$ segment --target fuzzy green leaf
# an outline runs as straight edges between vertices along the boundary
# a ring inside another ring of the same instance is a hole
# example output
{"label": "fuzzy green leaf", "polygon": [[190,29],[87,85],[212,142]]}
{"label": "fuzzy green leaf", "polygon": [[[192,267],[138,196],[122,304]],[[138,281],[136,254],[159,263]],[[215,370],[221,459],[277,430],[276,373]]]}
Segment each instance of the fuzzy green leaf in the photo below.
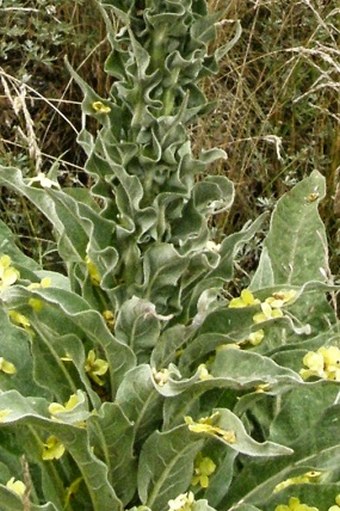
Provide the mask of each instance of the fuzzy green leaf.
{"label": "fuzzy green leaf", "polygon": [[325,196],[325,178],[315,170],[311,175],[299,183],[279,200],[272,216],[270,230],[265,241],[265,251],[260,260],[258,268],[251,285],[252,289],[258,288],[259,284],[272,278],[271,285],[293,284],[300,285],[310,280],[319,280],[324,281],[328,270],[328,259],[325,229],[318,212],[319,201]]}
{"label": "fuzzy green leaf", "polygon": [[142,364],[127,372],[123,380],[118,389],[116,397],[116,402],[120,407],[126,416],[133,424],[136,440],[138,442],[157,427],[161,420],[162,412],[162,403],[163,399],[157,391],[153,382],[152,373],[150,366],[146,364]]}
{"label": "fuzzy green leaf", "polygon": [[[93,310],[86,301],[74,293],[59,288],[43,288],[32,291],[22,288],[17,287],[7,291],[6,300],[8,306],[20,300],[20,304],[25,304],[32,295],[39,298],[45,303],[44,307],[51,308],[52,315],[44,315],[44,309],[39,313],[37,318],[32,310],[26,312],[33,324],[35,323],[37,329],[41,325],[46,329],[54,330],[60,334],[65,333],[70,330],[78,334],[81,332],[96,346],[101,347],[110,366],[110,380],[112,393],[115,394],[117,387],[125,373],[129,369],[135,364],[135,356],[128,346],[118,341],[112,334],[107,327],[103,318],[97,311]],[[46,337],[48,348],[53,354],[54,358],[58,357],[59,350],[54,347],[55,339],[52,335],[50,338]],[[66,318],[60,323],[60,316]],[[63,331],[66,325],[66,332]]]}
{"label": "fuzzy green leaf", "polygon": [[150,302],[134,297],[125,302],[120,309],[117,319],[115,329],[115,334],[118,340],[130,346],[136,356],[149,352],[155,345],[158,340],[160,333],[160,322],[152,313],[150,309]]}
{"label": "fuzzy green leaf", "polygon": [[196,438],[189,432],[187,426],[180,426],[168,432],[162,433],[155,431],[144,444],[141,453],[139,461],[138,480],[138,492],[142,503],[153,509],[153,511],[162,511],[170,499],[176,498],[178,494],[185,492],[190,484],[193,473],[193,462],[197,453],[203,445],[202,439]]}
{"label": "fuzzy green leaf", "polygon": [[107,402],[103,404],[97,415],[93,415],[88,421],[88,426],[90,442],[96,456],[103,461],[108,468],[108,479],[124,506],[133,498],[136,490],[137,468],[137,462],[133,452],[134,430],[133,426],[125,416],[120,408],[117,404]]}

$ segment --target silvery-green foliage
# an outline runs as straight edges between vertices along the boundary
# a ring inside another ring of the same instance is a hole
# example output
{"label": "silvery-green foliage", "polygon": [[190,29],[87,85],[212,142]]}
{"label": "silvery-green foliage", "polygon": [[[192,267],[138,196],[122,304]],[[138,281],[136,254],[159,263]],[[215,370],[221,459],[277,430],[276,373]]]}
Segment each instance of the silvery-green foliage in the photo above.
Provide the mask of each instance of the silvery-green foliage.
{"label": "silvery-green foliage", "polygon": [[[26,180],[18,169],[0,167],[0,182],[28,198],[51,221],[66,274],[47,272],[17,250],[6,226],[0,224],[0,251],[10,256],[13,267],[20,272],[20,278],[4,286],[5,270],[1,269],[1,358],[0,385],[0,511],[37,510],[55,511],[79,509],[101,511],[183,509],[176,499],[187,499],[186,511],[271,509],[294,495],[326,510],[339,492],[340,436],[338,382],[326,378],[304,381],[299,374],[305,354],[325,346],[339,346],[338,322],[325,294],[335,290],[328,278],[327,242],[317,206],[325,194],[325,180],[316,170],[277,202],[259,264],[250,284],[251,302],[231,308],[226,286],[232,281],[234,260],[239,249],[263,227],[262,216],[235,234],[216,240],[211,226],[215,216],[231,207],[234,193],[232,184],[225,176],[204,176],[208,165],[226,154],[218,148],[193,156],[188,130],[198,114],[209,111],[209,106],[198,86],[199,79],[216,70],[218,60],[228,48],[221,48],[213,56],[209,51],[219,13],[208,14],[205,0],[149,0],[145,1],[107,0],[101,6],[112,48],[105,70],[114,79],[109,97],[101,99],[72,68],[70,72],[84,92],[83,114],[95,117],[101,127],[95,136],[84,127],[78,139],[88,156],[85,168],[91,186],[87,189],[62,189],[53,168],[47,178]],[[214,465],[207,484],[192,484],[200,456],[210,458]],[[280,300],[283,292],[294,297],[278,307],[280,314],[271,316],[263,305],[269,299]],[[321,472],[315,484],[303,483],[279,484],[309,471]],[[12,477],[25,483],[26,491],[21,497],[7,486]],[[51,437],[61,450],[46,457]],[[249,342],[260,330],[263,341]],[[253,319],[264,313],[260,325]]]}

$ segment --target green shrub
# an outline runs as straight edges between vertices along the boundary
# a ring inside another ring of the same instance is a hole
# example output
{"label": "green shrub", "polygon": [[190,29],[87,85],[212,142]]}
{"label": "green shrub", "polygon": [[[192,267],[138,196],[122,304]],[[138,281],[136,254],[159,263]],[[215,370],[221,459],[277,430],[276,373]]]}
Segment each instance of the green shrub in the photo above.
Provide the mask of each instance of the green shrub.
{"label": "green shrub", "polygon": [[84,92],[83,115],[97,120],[102,128],[94,135],[85,126],[77,139],[87,154],[85,169],[92,187],[64,186],[55,167],[27,178],[19,168],[0,166],[0,183],[28,199],[51,223],[65,271],[52,273],[19,251],[8,228],[1,223],[0,240],[1,339],[0,368],[0,495],[2,510],[77,510],[109,511],[127,509],[194,511],[236,509],[244,511],[297,509],[308,511],[310,505],[325,510],[338,503],[340,454],[339,441],[339,325],[328,299],[336,289],[329,277],[326,234],[317,207],[325,195],[325,179],[315,170],[276,203],[256,273],[240,296],[232,298],[227,288],[233,284],[235,256],[261,230],[265,216],[219,240],[212,219],[232,207],[234,186],[225,176],[203,176],[208,165],[226,154],[217,148],[193,156],[188,127],[209,105],[198,86],[199,79],[217,71],[217,62],[228,48],[220,47],[212,56],[207,49],[215,37],[217,13],[208,14],[205,0],[150,0],[144,3],[127,0],[106,0],[102,9],[112,50],[104,68],[114,81],[108,97],[99,96],[70,66],[70,72]]}

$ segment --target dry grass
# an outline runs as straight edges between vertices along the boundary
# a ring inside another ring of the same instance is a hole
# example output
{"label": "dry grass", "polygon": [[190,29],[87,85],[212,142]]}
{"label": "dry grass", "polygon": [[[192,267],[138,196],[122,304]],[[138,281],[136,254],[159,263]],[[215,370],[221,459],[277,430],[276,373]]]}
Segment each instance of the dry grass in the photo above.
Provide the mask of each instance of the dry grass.
{"label": "dry grass", "polygon": [[[340,131],[339,127],[340,53],[337,43],[340,27],[335,25],[339,15],[336,1],[284,0],[230,1],[210,0],[211,9],[222,9],[227,20],[240,20],[244,32],[238,42],[223,60],[220,74],[205,84],[207,97],[216,100],[218,105],[213,116],[204,119],[196,133],[196,144],[206,143],[208,132],[210,144],[223,147],[230,158],[215,171],[226,173],[236,185],[237,196],[234,208],[227,218],[221,220],[225,232],[230,232],[265,209],[271,209],[279,197],[296,182],[316,168],[327,178],[328,196],[323,204],[322,213],[329,235],[332,269],[337,274],[340,260],[339,242],[340,210],[339,198]],[[231,39],[236,23],[227,22],[220,31],[218,45]]]}
{"label": "dry grass", "polygon": [[[2,111],[2,121],[0,129],[0,163],[20,167],[25,175],[32,176],[42,168],[45,172],[56,164],[65,185],[81,184],[84,174],[82,170],[85,159],[84,154],[76,142],[76,136],[80,128],[80,109],[81,95],[78,87],[74,85],[64,64],[65,54],[74,67],[79,70],[99,93],[105,94],[106,76],[103,71],[103,65],[108,49],[104,24],[97,9],[95,1],[74,0],[63,0],[50,14],[43,0],[28,1],[18,0],[15,8],[6,8],[5,0],[2,35],[2,44],[0,48],[0,75],[2,79],[0,83],[0,107]],[[16,196],[3,189],[0,198],[0,217],[18,236],[18,241],[25,252],[50,268],[58,264],[55,244],[45,235],[51,231],[45,220],[38,215],[24,198]],[[96,30],[89,30],[95,24]]]}

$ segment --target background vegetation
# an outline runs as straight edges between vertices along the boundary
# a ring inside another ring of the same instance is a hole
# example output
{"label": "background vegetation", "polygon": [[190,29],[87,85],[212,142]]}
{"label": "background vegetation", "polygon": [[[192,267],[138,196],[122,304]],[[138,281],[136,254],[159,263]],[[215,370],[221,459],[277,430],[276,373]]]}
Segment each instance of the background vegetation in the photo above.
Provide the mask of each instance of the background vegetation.
{"label": "background vegetation", "polygon": [[[339,101],[339,50],[336,42],[339,31],[337,2],[326,0],[209,0],[211,11],[222,10],[225,21],[220,24],[218,45],[231,39],[237,30],[237,19],[242,25],[242,36],[224,59],[219,73],[205,82],[206,94],[213,103],[211,112],[192,129],[192,138],[197,148],[219,146],[227,151],[229,158],[210,170],[216,173],[226,173],[236,186],[236,199],[232,210],[217,219],[216,228],[220,236],[242,227],[247,220],[256,218],[259,212],[272,209],[278,198],[299,180],[316,168],[326,177],[328,193],[321,210],[329,238],[332,272],[337,274],[340,260],[339,237],[340,212],[339,169],[340,162]],[[73,83],[64,63],[65,54],[73,66],[100,95],[105,96],[111,86],[102,70],[108,49],[103,22],[94,1],[76,0],[3,0],[0,4],[1,19],[0,40],[1,90],[0,163],[19,165],[29,177],[56,164],[63,174],[66,184],[87,184],[82,169],[85,157],[75,140],[79,128],[81,92]],[[47,238],[48,229],[44,219],[39,217],[23,199],[3,189],[0,198],[1,218],[14,230],[23,249],[51,269],[59,264],[52,241]],[[239,279],[241,288],[243,272],[252,273],[262,240],[260,235],[241,257]],[[17,108],[21,101],[27,108]]]}

